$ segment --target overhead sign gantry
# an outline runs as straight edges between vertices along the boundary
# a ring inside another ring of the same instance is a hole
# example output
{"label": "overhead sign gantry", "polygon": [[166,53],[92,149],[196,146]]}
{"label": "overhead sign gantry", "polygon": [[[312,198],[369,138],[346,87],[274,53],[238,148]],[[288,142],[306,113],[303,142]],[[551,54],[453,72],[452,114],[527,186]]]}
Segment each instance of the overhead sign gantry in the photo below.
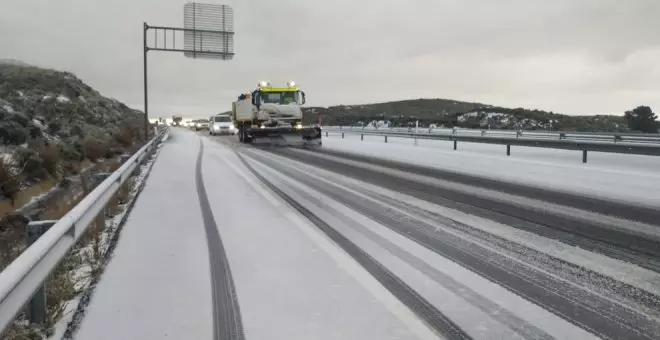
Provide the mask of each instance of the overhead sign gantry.
{"label": "overhead sign gantry", "polygon": [[[143,26],[144,92],[144,139],[148,140],[149,129],[148,110],[148,71],[147,52],[154,51],[183,52],[185,57],[196,59],[232,60],[234,55],[234,33],[233,10],[229,5],[211,4],[204,4],[192,2],[184,4],[184,27],[150,26],[145,21]],[[148,38],[150,30],[154,32],[153,41],[149,45]]]}

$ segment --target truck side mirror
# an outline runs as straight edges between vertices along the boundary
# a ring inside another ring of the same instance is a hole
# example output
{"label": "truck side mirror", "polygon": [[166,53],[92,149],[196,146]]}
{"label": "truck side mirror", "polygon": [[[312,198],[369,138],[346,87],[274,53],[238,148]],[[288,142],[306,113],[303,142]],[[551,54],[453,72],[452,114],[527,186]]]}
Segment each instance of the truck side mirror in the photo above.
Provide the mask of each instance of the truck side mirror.
{"label": "truck side mirror", "polygon": [[258,107],[259,107],[260,100],[259,91],[255,91],[252,93],[251,100],[252,104]]}
{"label": "truck side mirror", "polygon": [[302,103],[300,104],[304,105],[306,101],[305,92],[303,91],[299,92],[301,93]]}

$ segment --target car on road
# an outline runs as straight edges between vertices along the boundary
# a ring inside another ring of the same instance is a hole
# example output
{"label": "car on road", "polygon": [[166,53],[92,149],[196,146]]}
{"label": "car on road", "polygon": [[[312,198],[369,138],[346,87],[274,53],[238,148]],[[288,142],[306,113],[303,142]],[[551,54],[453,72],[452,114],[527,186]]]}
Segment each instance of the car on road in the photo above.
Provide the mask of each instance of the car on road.
{"label": "car on road", "polygon": [[191,128],[195,130],[196,131],[202,130],[209,129],[209,121],[205,119],[198,119],[193,121]]}
{"label": "car on road", "polygon": [[226,114],[216,114],[218,115],[211,116],[209,120],[210,122],[209,134],[212,135],[227,134],[236,135],[237,131],[233,123],[230,115]]}

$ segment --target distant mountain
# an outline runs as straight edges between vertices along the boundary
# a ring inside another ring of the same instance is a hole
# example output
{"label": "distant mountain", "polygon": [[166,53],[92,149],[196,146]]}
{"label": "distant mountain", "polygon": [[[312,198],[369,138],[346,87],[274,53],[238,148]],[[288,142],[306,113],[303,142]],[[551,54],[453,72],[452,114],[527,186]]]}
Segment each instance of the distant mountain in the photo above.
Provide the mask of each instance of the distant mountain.
{"label": "distant mountain", "polygon": [[343,105],[327,107],[311,107],[305,108],[305,123],[315,123],[319,117],[324,125],[375,125],[405,126],[414,125],[417,120],[421,126],[452,126],[470,128],[513,129],[521,129],[532,130],[543,129],[579,131],[619,132],[630,131],[623,116],[607,115],[581,116],[572,116],[540,110],[533,110],[521,108],[507,108],[478,103],[465,102],[446,99],[416,99],[372,104],[356,105]]}

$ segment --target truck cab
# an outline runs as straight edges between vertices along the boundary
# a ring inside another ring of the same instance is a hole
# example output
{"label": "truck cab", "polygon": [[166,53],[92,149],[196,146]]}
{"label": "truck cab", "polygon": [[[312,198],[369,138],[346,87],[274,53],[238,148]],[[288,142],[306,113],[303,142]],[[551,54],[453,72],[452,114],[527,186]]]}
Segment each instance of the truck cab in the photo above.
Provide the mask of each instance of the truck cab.
{"label": "truck cab", "polygon": [[257,88],[246,93],[241,94],[236,101],[232,103],[232,114],[240,143],[251,143],[257,139],[264,140],[285,139],[289,137],[303,141],[314,140],[320,140],[320,127],[306,128],[302,127],[303,115],[302,105],[306,102],[305,94],[293,81],[286,83],[286,87],[272,87],[269,82],[262,81],[258,84]]}
{"label": "truck cab", "polygon": [[294,82],[290,82],[288,88],[274,88],[268,85],[262,86],[252,92],[251,100],[252,104],[256,107],[257,111],[262,113],[264,118],[271,121],[284,121],[293,122],[302,120],[302,106],[305,102],[305,93],[295,86]]}
{"label": "truck cab", "polygon": [[234,114],[235,121],[250,126],[254,125],[259,126],[263,125],[270,127],[281,125],[295,126],[301,124],[303,115],[302,110],[302,106],[305,102],[305,93],[296,86],[294,82],[288,82],[286,87],[273,87],[267,82],[260,82],[257,88],[248,94],[242,94],[235,103]]}

